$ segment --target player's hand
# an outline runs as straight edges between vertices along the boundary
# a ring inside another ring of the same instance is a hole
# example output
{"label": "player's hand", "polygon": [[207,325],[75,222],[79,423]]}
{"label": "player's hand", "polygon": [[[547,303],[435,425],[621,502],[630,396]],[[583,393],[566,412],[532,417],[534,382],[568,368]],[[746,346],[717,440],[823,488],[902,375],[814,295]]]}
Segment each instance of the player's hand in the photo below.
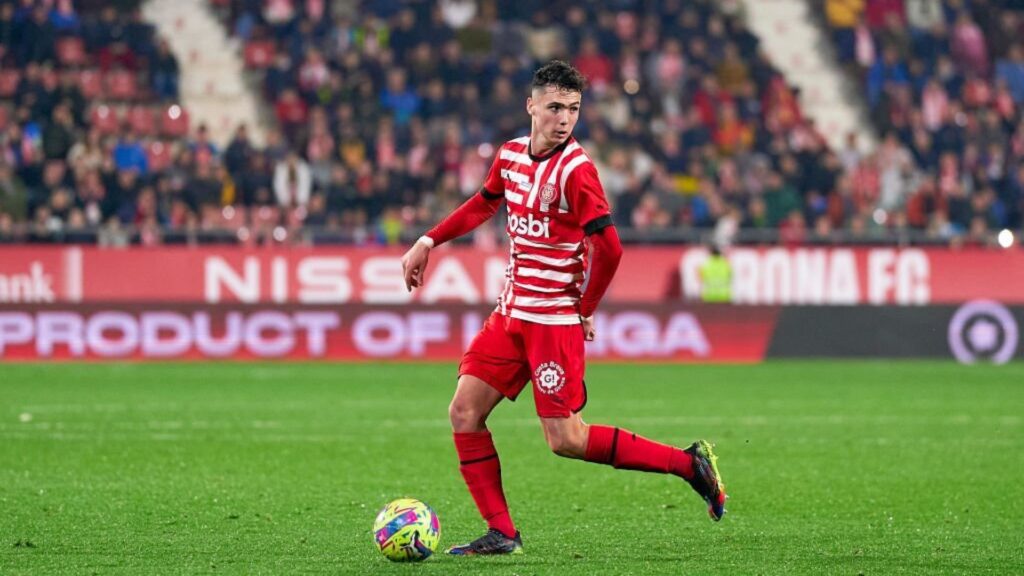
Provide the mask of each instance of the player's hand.
{"label": "player's hand", "polygon": [[592,341],[595,339],[596,333],[594,321],[594,316],[584,317],[581,316],[581,323],[583,328],[585,341]]}
{"label": "player's hand", "polygon": [[401,260],[405,282],[408,292],[423,285],[423,278],[425,270],[427,266],[430,248],[427,244],[421,241],[417,241],[403,256]]}

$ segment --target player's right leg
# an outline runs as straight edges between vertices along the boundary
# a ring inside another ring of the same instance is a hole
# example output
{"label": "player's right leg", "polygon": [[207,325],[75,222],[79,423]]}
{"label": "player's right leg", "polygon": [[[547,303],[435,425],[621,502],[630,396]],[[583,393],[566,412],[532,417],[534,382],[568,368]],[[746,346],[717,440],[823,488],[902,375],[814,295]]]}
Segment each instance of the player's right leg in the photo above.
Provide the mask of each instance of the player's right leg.
{"label": "player's right leg", "polygon": [[499,459],[490,432],[486,427],[486,420],[492,410],[505,397],[496,389],[476,376],[464,374],[459,377],[458,386],[449,410],[455,444],[460,462],[460,471],[479,510],[488,525],[488,533],[471,542],[451,547],[447,552],[454,555],[478,555],[522,553],[521,538],[511,519],[502,486]]}
{"label": "player's right leg", "polygon": [[500,392],[480,378],[468,374],[464,374],[459,377],[456,391],[449,406],[449,417],[454,433],[470,433],[486,431],[486,421],[491,412],[504,397]]}

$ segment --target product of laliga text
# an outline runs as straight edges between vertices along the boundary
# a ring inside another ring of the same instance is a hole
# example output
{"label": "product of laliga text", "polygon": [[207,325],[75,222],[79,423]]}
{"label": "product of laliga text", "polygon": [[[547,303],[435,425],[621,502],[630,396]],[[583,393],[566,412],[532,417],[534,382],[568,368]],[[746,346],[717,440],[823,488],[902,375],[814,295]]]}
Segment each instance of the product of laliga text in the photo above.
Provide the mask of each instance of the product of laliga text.
{"label": "product of laliga text", "polygon": [[381,553],[392,562],[412,562],[421,561],[431,556],[437,548],[440,537],[440,524],[437,514],[426,504],[418,500],[410,498],[403,498],[392,501],[383,508],[377,516],[373,528],[374,541]]}

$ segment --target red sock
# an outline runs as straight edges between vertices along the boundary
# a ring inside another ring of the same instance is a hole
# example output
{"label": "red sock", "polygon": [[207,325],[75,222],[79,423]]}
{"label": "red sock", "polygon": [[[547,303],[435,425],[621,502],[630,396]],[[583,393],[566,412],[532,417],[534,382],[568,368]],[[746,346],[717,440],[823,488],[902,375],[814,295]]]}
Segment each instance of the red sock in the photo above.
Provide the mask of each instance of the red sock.
{"label": "red sock", "polygon": [[515,537],[516,530],[510,516],[502,486],[499,460],[490,432],[486,430],[482,432],[462,433],[453,433],[456,449],[460,462],[460,471],[475,502],[479,511],[490,528],[496,529],[509,537]]}
{"label": "red sock", "polygon": [[637,435],[627,430],[601,425],[590,425],[585,460],[590,462],[608,464],[618,469],[637,470],[662,473],[670,473],[688,479],[693,477],[692,457],[681,449],[668,445],[659,443]]}

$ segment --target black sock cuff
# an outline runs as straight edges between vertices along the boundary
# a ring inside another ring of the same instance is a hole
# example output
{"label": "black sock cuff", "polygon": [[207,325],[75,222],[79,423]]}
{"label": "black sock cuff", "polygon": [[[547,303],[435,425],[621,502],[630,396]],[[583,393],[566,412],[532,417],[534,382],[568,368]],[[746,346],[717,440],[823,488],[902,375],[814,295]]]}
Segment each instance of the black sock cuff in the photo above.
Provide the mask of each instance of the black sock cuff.
{"label": "black sock cuff", "polygon": [[495,452],[493,454],[479,458],[464,461],[460,460],[460,466],[464,466],[471,465],[498,458],[498,454]]}
{"label": "black sock cuff", "polygon": [[614,466],[615,462],[617,447],[618,438],[620,430],[617,426],[614,429],[610,452],[609,459],[608,463]]}

